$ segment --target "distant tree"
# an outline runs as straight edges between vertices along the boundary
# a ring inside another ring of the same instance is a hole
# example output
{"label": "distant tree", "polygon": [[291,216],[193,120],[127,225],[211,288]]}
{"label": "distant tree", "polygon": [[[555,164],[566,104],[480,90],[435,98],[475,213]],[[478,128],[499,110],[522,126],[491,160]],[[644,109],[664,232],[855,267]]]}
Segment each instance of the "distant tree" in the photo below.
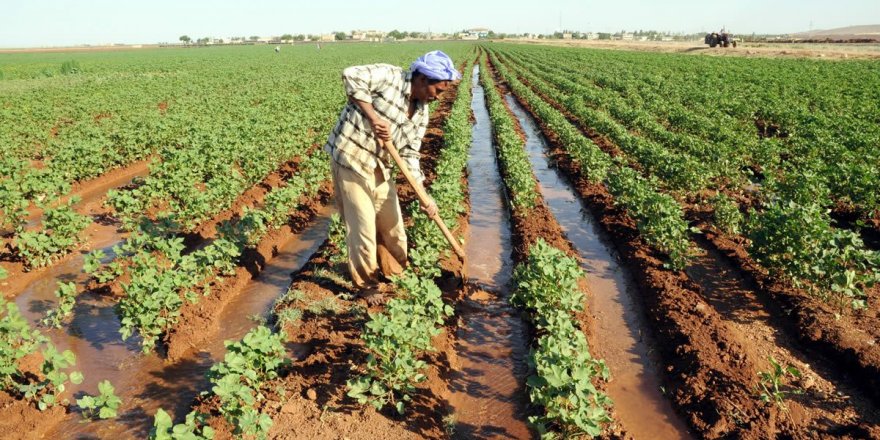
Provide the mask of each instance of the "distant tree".
{"label": "distant tree", "polygon": [[294,41],[304,41],[306,38],[306,36],[302,34],[298,34],[293,37]]}
{"label": "distant tree", "polygon": [[411,38],[416,39],[420,39],[425,38],[425,34],[419,32],[411,31],[413,32],[409,32],[408,36]]}
{"label": "distant tree", "polygon": [[285,34],[280,37],[280,38],[282,41],[289,42],[289,41],[294,39],[293,35],[289,34]]}
{"label": "distant tree", "polygon": [[217,42],[219,44],[223,44],[225,43],[224,39],[218,39]]}
{"label": "distant tree", "polygon": [[321,37],[320,35],[310,35],[312,34],[308,35],[308,39],[311,41],[320,41]]}
{"label": "distant tree", "polygon": [[346,40],[348,37],[346,33],[341,31],[339,32],[335,32],[335,40]]}
{"label": "distant tree", "polygon": [[188,45],[191,40],[191,38],[190,37],[186,35],[183,35],[179,37],[180,38],[178,39],[186,45],[187,43]]}
{"label": "distant tree", "polygon": [[259,40],[260,37],[255,35],[254,36],[250,36],[249,39],[251,41],[255,41]]}
{"label": "distant tree", "polygon": [[598,39],[601,40],[611,40],[612,33],[605,33],[601,32],[599,33],[598,34]]}
{"label": "distant tree", "polygon": [[405,32],[401,32],[395,29],[388,33],[387,36],[396,40],[400,40],[405,38],[407,37],[407,33]]}

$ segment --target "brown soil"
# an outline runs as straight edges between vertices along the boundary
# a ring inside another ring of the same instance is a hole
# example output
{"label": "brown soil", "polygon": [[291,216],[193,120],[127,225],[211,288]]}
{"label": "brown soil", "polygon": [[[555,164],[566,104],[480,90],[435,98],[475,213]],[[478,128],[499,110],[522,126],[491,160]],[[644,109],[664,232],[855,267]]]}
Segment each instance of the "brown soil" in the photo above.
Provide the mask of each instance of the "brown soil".
{"label": "brown soil", "polygon": [[97,114],[93,117],[93,121],[97,123],[104,119],[112,118],[112,114],[108,112],[103,112],[98,114]]}
{"label": "brown soil", "polygon": [[[93,217],[93,223],[86,228],[82,244],[56,260],[49,266],[37,269],[28,269],[23,262],[18,259],[11,246],[12,240],[6,236],[2,242],[7,245],[0,255],[0,266],[7,270],[9,277],[3,281],[3,295],[8,298],[14,297],[31,283],[45,276],[51,267],[72,257],[76,252],[91,250],[96,237],[108,234],[115,230],[115,224],[110,219],[110,211],[103,207],[104,197],[109,189],[125,185],[135,177],[144,175],[148,172],[149,160],[142,160],[121,168],[116,168],[96,178],[80,182],[74,183],[69,194],[60,199],[65,202],[69,197],[77,196],[82,199],[75,207],[75,212]],[[31,208],[31,217],[36,220],[42,213],[39,209]]]}
{"label": "brown soil", "polygon": [[[534,207],[527,210],[515,210],[508,202],[513,232],[512,237],[514,245],[513,256],[516,262],[524,262],[527,258],[529,249],[539,238],[564,252],[575,259],[580,260],[580,256],[566,237],[560,225],[548,208],[539,192]],[[581,331],[586,335],[592,347],[602,343],[596,340],[590,333],[593,326],[593,318],[590,311],[588,298],[593,297],[584,278],[578,283],[585,295],[584,310],[575,316]],[[603,438],[630,438],[613,413],[612,407],[612,416],[615,420],[603,434]],[[508,88],[490,62],[488,66],[495,79],[495,84],[502,96]],[[509,115],[519,136],[525,141],[525,135],[516,117],[505,102],[505,108]],[[510,200],[510,189],[506,186],[507,174],[503,162],[498,158],[499,167],[505,182],[506,200]],[[597,388],[605,390],[604,383],[597,383]],[[536,340],[536,335],[531,339]]]}
{"label": "brown soil", "polygon": [[332,191],[329,182],[325,182],[316,197],[309,198],[303,197],[296,212],[292,213],[286,225],[266,235],[254,249],[247,249],[241,257],[234,274],[223,278],[211,285],[211,294],[201,298],[195,304],[187,302],[181,309],[177,324],[169,331],[165,338],[168,359],[174,361],[187,355],[216,333],[221,323],[216,319],[221,310],[256,276],[261,272],[266,265],[278,252],[278,248],[287,237],[304,229],[313,219],[321,207],[326,204]]}
{"label": "brown soil", "polygon": [[56,406],[41,412],[34,406],[25,401],[17,399],[5,392],[0,391],[0,438],[12,440],[44,438],[50,429],[66,417],[67,412],[65,406]]}
{"label": "brown soil", "polygon": [[[776,333],[761,318],[761,307],[753,293],[743,287],[743,281],[734,274],[732,278],[718,279],[718,262],[703,256],[696,261],[689,272],[698,278],[693,279],[682,273],[677,274],[677,282],[683,289],[699,295],[689,299],[693,304],[692,311],[715,322],[710,326],[711,336],[708,342],[722,349],[721,356],[711,356],[721,362],[718,369],[734,381],[729,384],[739,388],[737,397],[726,391],[719,394],[743,401],[754,388],[754,378],[747,377],[757,371],[754,366],[761,366],[763,371],[767,370],[765,362],[759,360],[773,354],[784,362],[796,363],[800,361],[786,348],[794,344],[775,345],[779,340],[770,342],[768,336],[765,343],[756,343],[755,338],[758,333]],[[760,417],[745,425],[775,429],[784,432],[802,426],[821,424],[829,435],[851,434],[857,436],[870,432],[876,432],[877,428],[860,421],[855,409],[846,400],[827,395],[828,390],[835,391],[836,387],[815,374],[822,386],[810,385],[806,399],[789,403],[788,420],[781,420],[775,407],[768,408],[759,406],[750,412]],[[554,155],[558,164],[571,176],[575,176],[579,189],[586,200],[600,212],[615,213],[610,196],[603,187],[590,184],[580,176],[578,168],[559,147],[559,142],[546,127],[542,127],[556,148]],[[730,429],[738,430],[734,423],[742,423],[742,414],[731,413],[729,404],[725,410],[734,415],[733,424],[726,422],[727,427],[719,423],[724,419],[716,419],[714,426],[707,424],[707,420],[696,419],[686,404],[688,400],[694,402],[693,396],[686,396],[692,391],[707,391],[704,384],[673,396],[681,412],[690,415],[691,424],[707,436],[712,436]],[[667,321],[667,326],[658,326],[658,333],[672,336],[676,333],[698,340],[695,336],[707,336],[692,333],[697,332],[698,327],[688,330],[686,321],[669,313],[658,315],[656,307],[664,304],[662,297],[658,297],[659,302],[647,301],[652,319],[657,322]],[[626,246],[638,251],[630,252],[629,259],[643,268],[651,268],[650,251],[644,244],[640,250],[637,242]],[[647,280],[656,285],[666,277],[666,284],[675,279],[669,271],[662,275],[659,267],[655,267],[638,282],[643,285]],[[630,242],[636,241],[638,236],[633,224],[623,213],[616,212],[622,219],[619,224],[628,226],[632,235]],[[753,307],[752,316],[746,318],[730,307]],[[674,362],[687,359],[674,359],[678,352],[668,353],[664,354],[674,369]],[[612,222],[603,214],[601,222],[608,229]],[[712,304],[716,309],[707,312],[706,298],[713,300]],[[809,365],[801,361],[798,365],[812,373]],[[860,411],[869,406],[862,402],[857,402]],[[620,231],[614,240],[621,247],[621,242]],[[731,343],[741,347],[730,352]],[[669,333],[673,325],[682,328]],[[837,375],[822,371],[824,377]],[[738,411],[744,414],[749,412],[737,406]],[[707,360],[704,356],[702,361],[696,359],[696,365]],[[743,320],[750,321],[749,325],[741,325]],[[679,307],[688,303],[678,300]],[[718,415],[723,415],[724,411],[716,411]],[[873,413],[868,419],[876,419]],[[638,257],[634,262],[633,256]]]}
{"label": "brown soil", "polygon": [[[227,221],[243,214],[245,208],[253,207],[262,202],[266,195],[274,189],[280,186],[295,175],[299,164],[303,160],[300,156],[284,162],[274,171],[270,173],[260,181],[239,195],[228,208],[218,213],[212,218],[203,222],[192,231],[190,240],[203,241],[216,235],[218,227]],[[319,146],[313,145],[306,154],[313,154]]]}
{"label": "brown soil", "polygon": [[[286,306],[303,309],[303,316],[297,325],[286,328],[293,362],[280,378],[267,386],[268,390],[284,390],[283,395],[271,392],[263,410],[275,420],[269,438],[347,438],[356,439],[393,438],[446,438],[443,418],[447,413],[446,393],[449,370],[455,362],[450,356],[454,329],[448,329],[433,341],[438,352],[426,354],[426,361],[432,366],[427,373],[428,379],[420,385],[404,416],[398,416],[393,409],[387,408],[380,412],[371,407],[358,404],[346,396],[346,382],[352,375],[352,367],[366,363],[366,354],[361,336],[363,326],[368,320],[367,312],[382,311],[383,306],[370,306],[362,299],[354,297],[344,269],[333,265],[323,257],[332,244],[325,242],[302,269],[293,275],[290,291],[302,291],[303,301]],[[445,96],[439,111],[432,118],[428,132],[432,136],[423,142],[423,170],[429,183],[435,177],[434,170],[442,142],[442,132],[439,127],[448,112],[447,100],[451,103],[455,97]],[[413,201],[415,194],[405,181],[398,180],[398,191],[402,204]],[[212,417],[211,424],[220,430],[218,438],[228,438],[231,429],[222,417]],[[457,282],[443,283],[451,285],[455,290],[443,292],[446,298],[456,300],[460,294],[456,291],[462,282],[459,277]],[[203,410],[217,416],[217,401],[200,403]],[[460,261],[443,261],[443,267],[461,270]],[[316,305],[329,303],[335,306],[321,308]]]}
{"label": "brown soil", "polygon": [[[364,311],[379,312],[383,307],[368,307],[365,301],[348,297],[349,287],[335,280],[319,277],[317,273],[338,273],[342,269],[333,267],[322,257],[329,244],[325,244],[294,279],[290,290],[303,292],[305,299],[301,306],[306,309],[300,325],[287,329],[289,344],[298,355],[289,370],[274,384],[270,384],[269,389],[282,388],[299,400],[302,405],[287,405],[271,415],[276,419],[275,435],[279,438],[291,438],[300,433],[319,434],[317,438],[337,438],[365,433],[384,433],[397,434],[405,438],[444,438],[442,417],[446,414],[445,387],[441,372],[449,368],[450,362],[446,356],[448,343],[449,330],[434,340],[439,351],[428,356],[427,362],[441,370],[431,372],[428,380],[421,385],[408,408],[405,416],[399,416],[389,407],[379,413],[371,407],[359,405],[346,396],[346,382],[352,375],[352,367],[366,363],[366,354],[361,337],[363,325],[369,320]],[[338,310],[309,311],[309,305],[330,300],[338,306]],[[315,419],[327,414],[334,423],[321,427],[321,423],[304,423]],[[310,394],[315,397],[313,402],[308,402]]]}
{"label": "brown soil", "polygon": [[[875,402],[880,402],[880,348],[877,343],[880,339],[880,306],[876,300],[868,302],[870,309],[858,312],[842,311],[820,300],[773,277],[753,260],[746,251],[744,239],[723,234],[703,223],[706,238],[739,270],[740,274],[782,310],[777,314],[804,345],[828,357],[855,382],[872,396]],[[879,296],[875,287],[868,293],[875,297]]]}

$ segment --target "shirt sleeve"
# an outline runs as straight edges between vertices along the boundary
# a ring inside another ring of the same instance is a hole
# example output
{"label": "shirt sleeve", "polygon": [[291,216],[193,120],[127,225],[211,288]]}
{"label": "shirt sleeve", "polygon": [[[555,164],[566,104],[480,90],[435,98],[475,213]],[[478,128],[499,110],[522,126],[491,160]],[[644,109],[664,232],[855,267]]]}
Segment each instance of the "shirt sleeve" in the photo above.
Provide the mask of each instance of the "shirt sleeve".
{"label": "shirt sleeve", "polygon": [[384,89],[389,83],[393,75],[393,70],[391,65],[366,65],[364,66],[355,66],[349,67],[343,70],[342,77],[347,96],[360,101],[365,102],[372,103],[374,94]]}
{"label": "shirt sleeve", "polygon": [[417,148],[415,149],[408,145],[399,149],[398,152],[401,158],[406,164],[414,179],[421,184],[423,184],[425,177],[421,171],[420,166],[420,159],[421,155]]}
{"label": "shirt sleeve", "polygon": [[425,178],[420,169],[420,151],[421,143],[426,131],[428,123],[428,118],[426,113],[417,128],[415,138],[399,149],[399,154],[401,157],[407,164],[413,176],[419,183],[423,183]]}

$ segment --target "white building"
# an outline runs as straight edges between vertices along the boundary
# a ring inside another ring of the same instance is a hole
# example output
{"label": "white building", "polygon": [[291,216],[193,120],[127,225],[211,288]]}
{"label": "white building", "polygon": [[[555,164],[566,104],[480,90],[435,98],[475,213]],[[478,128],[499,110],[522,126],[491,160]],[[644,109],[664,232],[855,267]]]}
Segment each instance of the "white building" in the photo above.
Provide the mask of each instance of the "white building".
{"label": "white building", "polygon": [[472,39],[487,38],[490,31],[490,29],[486,28],[473,28],[465,31],[464,34],[463,39]]}
{"label": "white building", "polygon": [[353,30],[351,33],[351,39],[357,41],[369,41],[378,42],[384,39],[386,34],[383,32],[375,30]]}

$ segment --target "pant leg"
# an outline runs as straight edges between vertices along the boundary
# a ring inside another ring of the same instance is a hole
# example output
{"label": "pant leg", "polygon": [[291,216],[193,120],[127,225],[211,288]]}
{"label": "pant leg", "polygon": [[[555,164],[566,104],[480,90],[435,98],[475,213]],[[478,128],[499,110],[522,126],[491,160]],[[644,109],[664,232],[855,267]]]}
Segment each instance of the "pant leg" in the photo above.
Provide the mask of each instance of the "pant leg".
{"label": "pant leg", "polygon": [[373,197],[373,182],[368,182],[352,170],[333,164],[333,176],[337,203],[347,231],[346,240],[349,256],[349,268],[352,281],[356,287],[360,288],[377,282],[377,275],[378,267],[376,255],[376,212]]}
{"label": "pant leg", "polygon": [[377,169],[376,179],[377,183],[374,193],[374,199],[376,214],[377,247],[378,263],[385,277],[402,273],[407,263],[407,239],[404,224],[396,189],[396,185],[393,179],[384,180],[381,171]]}

